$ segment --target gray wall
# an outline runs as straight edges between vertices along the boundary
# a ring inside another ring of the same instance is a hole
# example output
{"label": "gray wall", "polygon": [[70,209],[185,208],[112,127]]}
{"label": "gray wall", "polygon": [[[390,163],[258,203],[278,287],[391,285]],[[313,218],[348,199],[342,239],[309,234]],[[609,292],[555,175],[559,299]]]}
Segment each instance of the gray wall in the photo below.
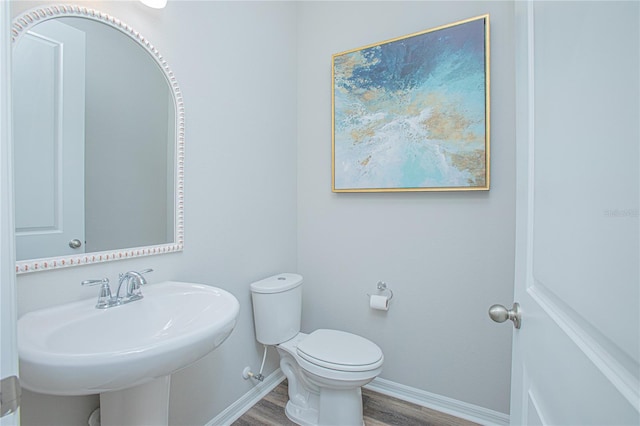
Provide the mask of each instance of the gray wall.
{"label": "gray wall", "polygon": [[[152,282],[172,279],[208,283],[231,291],[241,303],[238,327],[220,349],[172,377],[170,423],[184,425],[204,424],[252,387],[240,377],[244,366],[260,367],[261,349],[254,339],[248,283],[281,271],[300,271],[305,277],[304,331],[329,326],[361,334],[379,343],[387,356],[382,378],[507,413],[508,409],[511,328],[492,324],[485,313],[491,303],[511,303],[513,268],[514,182],[513,16],[511,2],[350,2],[194,2],[173,0],[165,10],[155,11],[137,2],[82,2],[120,18],[149,38],[170,64],[183,90],[186,112],[185,218],[185,250],[181,253],[19,276],[19,312],[95,296],[95,289],[79,288],[81,279],[117,276],[117,272],[154,267]],[[487,193],[334,194],[330,193],[331,100],[331,54],[488,12],[492,20],[492,190]],[[26,392],[22,413],[23,425],[51,424],[82,425],[97,402],[97,397],[52,397]],[[366,296],[382,278],[396,293],[389,313],[371,312]],[[278,367],[275,351],[268,356],[266,375]],[[35,4],[14,1],[13,16]]]}
{"label": "gray wall", "polygon": [[[487,316],[488,307],[495,303],[509,304],[512,300],[514,263],[515,164],[513,4],[509,2],[304,2],[298,8],[298,270],[305,278],[303,328],[308,331],[322,327],[343,329],[365,336],[378,343],[384,351],[385,361],[382,378],[505,413],[509,413],[510,361],[511,328],[494,325]],[[491,139],[492,186],[489,192],[338,194],[331,193],[331,54],[423,30],[490,12],[491,28]],[[388,313],[369,310],[366,293],[375,293],[378,280],[385,280],[395,293]]]}

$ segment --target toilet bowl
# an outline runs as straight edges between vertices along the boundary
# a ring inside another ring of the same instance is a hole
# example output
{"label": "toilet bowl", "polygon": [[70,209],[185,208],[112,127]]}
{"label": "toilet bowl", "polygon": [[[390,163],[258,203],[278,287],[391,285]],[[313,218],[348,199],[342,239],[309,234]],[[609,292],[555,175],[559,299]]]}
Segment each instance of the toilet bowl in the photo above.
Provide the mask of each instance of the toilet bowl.
{"label": "toilet bowl", "polygon": [[320,329],[308,334],[300,333],[301,295],[302,276],[295,274],[281,274],[251,284],[257,340],[266,345],[275,345],[280,356],[280,368],[287,377],[289,398],[285,410],[287,418],[300,425],[322,425],[363,426],[361,387],[373,380],[381,371],[384,358],[382,351],[376,344],[360,336],[338,330]]}
{"label": "toilet bowl", "polygon": [[292,339],[276,347],[281,358],[280,367],[289,380],[289,400],[286,406],[286,413],[288,418],[301,425],[362,425],[363,421],[361,387],[373,380],[382,371],[383,355],[378,346],[359,336],[340,331],[320,329],[310,334],[299,333]]}

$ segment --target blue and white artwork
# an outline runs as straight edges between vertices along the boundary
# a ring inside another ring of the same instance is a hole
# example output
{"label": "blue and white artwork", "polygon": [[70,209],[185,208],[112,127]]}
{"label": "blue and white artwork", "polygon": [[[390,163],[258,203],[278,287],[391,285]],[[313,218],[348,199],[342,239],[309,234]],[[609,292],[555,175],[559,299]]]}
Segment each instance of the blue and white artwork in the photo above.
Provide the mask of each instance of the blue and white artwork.
{"label": "blue and white artwork", "polygon": [[370,191],[485,190],[489,189],[489,164],[488,37],[489,16],[479,17],[405,37],[333,55],[333,188],[334,192]]}

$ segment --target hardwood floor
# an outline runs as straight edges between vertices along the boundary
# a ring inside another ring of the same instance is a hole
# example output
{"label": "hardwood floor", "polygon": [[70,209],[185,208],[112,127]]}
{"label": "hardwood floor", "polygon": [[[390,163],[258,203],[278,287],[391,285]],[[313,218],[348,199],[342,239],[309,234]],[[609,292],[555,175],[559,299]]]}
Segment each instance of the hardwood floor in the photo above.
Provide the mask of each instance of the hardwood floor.
{"label": "hardwood floor", "polygon": [[[477,424],[439,412],[365,389],[363,389],[363,406],[365,426],[401,425],[406,426],[470,426]],[[285,380],[247,412],[231,425],[234,426],[296,426],[285,416],[284,407],[288,399],[287,392],[287,381]]]}

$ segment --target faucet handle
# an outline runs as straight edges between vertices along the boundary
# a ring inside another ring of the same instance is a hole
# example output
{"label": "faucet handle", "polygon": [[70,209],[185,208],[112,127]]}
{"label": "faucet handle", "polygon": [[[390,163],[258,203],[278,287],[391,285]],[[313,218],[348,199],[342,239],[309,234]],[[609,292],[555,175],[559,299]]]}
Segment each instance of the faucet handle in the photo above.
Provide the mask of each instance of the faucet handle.
{"label": "faucet handle", "polygon": [[81,282],[81,285],[85,286],[86,285],[92,286],[100,284],[101,286],[96,308],[100,309],[104,309],[114,305],[118,301],[114,301],[111,291],[108,278],[104,278],[100,280],[86,280]]}
{"label": "faucet handle", "polygon": [[87,285],[92,286],[99,285],[97,284],[107,285],[110,283],[109,282],[108,278],[104,278],[102,279],[85,280],[80,283],[83,286]]}

